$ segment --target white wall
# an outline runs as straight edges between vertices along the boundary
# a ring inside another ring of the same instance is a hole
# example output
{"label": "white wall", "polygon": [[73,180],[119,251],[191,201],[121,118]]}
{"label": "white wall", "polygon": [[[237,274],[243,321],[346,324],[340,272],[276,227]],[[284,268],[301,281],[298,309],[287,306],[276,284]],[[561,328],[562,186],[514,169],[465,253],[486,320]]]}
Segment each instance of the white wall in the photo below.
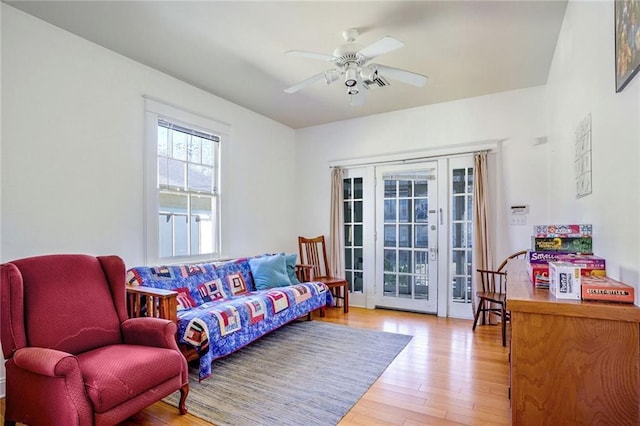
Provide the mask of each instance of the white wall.
{"label": "white wall", "polygon": [[[594,252],[606,258],[608,275],[638,287],[640,264],[640,141],[640,76],[636,76],[621,93],[615,93],[614,56],[614,2],[572,2],[568,5],[548,81],[548,120],[550,157],[549,217],[552,222],[561,223],[571,222],[590,223],[594,225]],[[578,124],[588,113],[592,115],[592,151],[593,193],[583,198],[576,199],[573,166],[575,137],[574,132]],[[636,305],[640,299],[640,291],[636,291]]]}
{"label": "white wall", "polygon": [[[546,134],[545,87],[536,87],[527,89],[439,104],[296,130],[296,174],[305,178],[297,180],[300,206],[314,206],[298,217],[298,231],[305,235],[329,234],[330,162],[338,160],[361,158],[400,152],[421,151],[453,145],[468,144],[490,140],[502,140],[495,174],[500,177],[500,191],[496,193],[497,205],[491,206],[497,218],[496,258],[501,259],[513,252],[530,246],[531,229],[534,223],[545,223],[547,219],[546,145],[533,146],[535,138]],[[508,207],[514,204],[527,204],[531,206],[527,226],[508,226]]]}
{"label": "white wall", "polygon": [[223,144],[222,186],[223,218],[223,255],[238,256],[285,250],[297,250],[296,235],[290,227],[296,214],[294,197],[294,132],[289,128],[75,36],[2,3],[2,212],[1,261],[49,253],[71,252],[121,255],[130,267],[143,263],[143,94],[231,125],[231,140]]}

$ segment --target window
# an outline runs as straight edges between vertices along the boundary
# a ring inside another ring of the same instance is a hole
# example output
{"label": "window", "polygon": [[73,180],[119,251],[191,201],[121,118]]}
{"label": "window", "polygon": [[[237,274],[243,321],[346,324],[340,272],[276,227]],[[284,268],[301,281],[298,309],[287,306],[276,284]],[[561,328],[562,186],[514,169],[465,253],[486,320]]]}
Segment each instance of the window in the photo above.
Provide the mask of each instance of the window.
{"label": "window", "polygon": [[226,126],[206,118],[146,99],[147,153],[145,160],[145,182],[147,247],[146,262],[152,263],[162,260],[177,261],[185,259],[196,260],[220,256],[220,196],[219,185],[220,147]]}

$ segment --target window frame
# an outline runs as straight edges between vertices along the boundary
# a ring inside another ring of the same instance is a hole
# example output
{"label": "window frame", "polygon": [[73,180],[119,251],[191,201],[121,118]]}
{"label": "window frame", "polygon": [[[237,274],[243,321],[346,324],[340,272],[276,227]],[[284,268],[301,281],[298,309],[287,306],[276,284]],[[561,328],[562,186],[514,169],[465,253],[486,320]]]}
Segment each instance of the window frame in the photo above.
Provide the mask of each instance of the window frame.
{"label": "window frame", "polygon": [[[221,144],[229,140],[230,126],[221,122],[144,96],[145,127],[143,165],[144,175],[143,196],[144,201],[143,218],[144,246],[144,258],[146,264],[164,264],[205,261],[221,257],[222,243],[221,235],[222,225],[221,203],[222,198],[221,183],[221,170],[222,166],[221,151]],[[216,186],[214,208],[213,226],[217,237],[214,242],[213,253],[160,257],[159,220],[159,193],[163,190],[158,183],[158,122],[159,118],[195,130],[216,135],[220,138],[215,157],[217,164],[213,164],[215,176],[214,181]]]}

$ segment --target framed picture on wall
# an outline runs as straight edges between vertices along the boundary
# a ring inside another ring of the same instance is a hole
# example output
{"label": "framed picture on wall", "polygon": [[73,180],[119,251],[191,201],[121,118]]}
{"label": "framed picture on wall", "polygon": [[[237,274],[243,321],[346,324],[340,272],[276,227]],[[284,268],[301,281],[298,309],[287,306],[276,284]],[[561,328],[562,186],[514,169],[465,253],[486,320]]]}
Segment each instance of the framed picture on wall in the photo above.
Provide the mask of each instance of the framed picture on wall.
{"label": "framed picture on wall", "polygon": [[640,69],[640,2],[633,0],[614,0],[615,8],[614,14],[615,18],[615,62],[616,84],[616,92],[622,91]]}

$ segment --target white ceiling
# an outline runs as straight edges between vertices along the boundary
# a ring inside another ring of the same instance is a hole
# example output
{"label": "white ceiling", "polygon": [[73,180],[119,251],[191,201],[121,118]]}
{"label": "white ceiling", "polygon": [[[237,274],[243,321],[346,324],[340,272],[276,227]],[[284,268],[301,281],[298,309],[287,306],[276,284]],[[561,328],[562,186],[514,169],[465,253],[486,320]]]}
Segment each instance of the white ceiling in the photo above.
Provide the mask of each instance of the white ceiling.
{"label": "white ceiling", "polygon": [[[373,114],[545,84],[566,6],[566,0],[438,1],[253,1],[50,1],[4,1],[15,7],[105,47],[291,127],[298,128]],[[403,42],[404,47],[377,58],[375,62],[430,76],[426,87],[418,88],[390,80],[390,86],[370,91],[366,106],[350,107],[343,83],[339,81],[327,86],[323,80],[295,94],[285,94],[282,90],[332,66],[328,63],[284,54],[287,50],[304,50],[330,55],[336,47],[344,42],[341,35],[344,30],[355,27],[360,30],[359,44],[367,45],[389,35]]]}

